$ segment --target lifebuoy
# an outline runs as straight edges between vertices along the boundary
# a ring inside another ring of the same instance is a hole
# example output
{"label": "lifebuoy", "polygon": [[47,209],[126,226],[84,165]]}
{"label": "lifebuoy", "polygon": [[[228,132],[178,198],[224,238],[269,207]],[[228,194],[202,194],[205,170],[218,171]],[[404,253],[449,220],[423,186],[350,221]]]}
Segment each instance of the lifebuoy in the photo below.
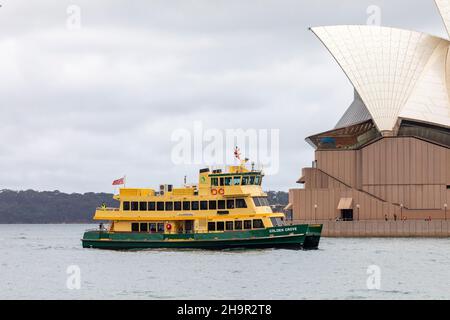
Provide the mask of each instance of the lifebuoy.
{"label": "lifebuoy", "polygon": [[219,190],[219,194],[224,195],[224,193],[225,193],[223,188],[222,188],[220,189]]}
{"label": "lifebuoy", "polygon": [[171,230],[172,228],[172,226],[169,222],[167,225],[166,223],[166,228],[167,230]]}
{"label": "lifebuoy", "polygon": [[216,189],[212,189],[211,191],[212,195],[217,195],[217,190]]}

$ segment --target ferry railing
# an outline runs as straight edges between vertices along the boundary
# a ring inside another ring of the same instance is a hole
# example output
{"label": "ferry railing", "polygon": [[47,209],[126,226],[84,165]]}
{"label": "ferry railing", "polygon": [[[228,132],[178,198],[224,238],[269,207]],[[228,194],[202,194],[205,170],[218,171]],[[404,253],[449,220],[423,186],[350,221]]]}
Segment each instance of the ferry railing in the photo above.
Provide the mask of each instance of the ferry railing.
{"label": "ferry railing", "polygon": [[119,208],[109,208],[101,207],[97,207],[97,210],[100,211],[115,211],[113,212],[119,211]]}

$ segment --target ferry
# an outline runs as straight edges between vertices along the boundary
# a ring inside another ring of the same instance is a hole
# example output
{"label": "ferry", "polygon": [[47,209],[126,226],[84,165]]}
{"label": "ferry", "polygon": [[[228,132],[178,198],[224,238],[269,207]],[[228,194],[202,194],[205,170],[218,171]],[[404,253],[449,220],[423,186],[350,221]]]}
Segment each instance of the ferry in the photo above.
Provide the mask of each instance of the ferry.
{"label": "ferry", "polygon": [[176,188],[171,185],[160,185],[159,189],[120,188],[114,199],[120,202],[119,208],[108,208],[104,206],[96,209],[94,220],[109,221],[105,226],[101,223],[98,229],[85,231],[82,240],[82,247],[87,248],[119,250],[134,250],[158,248],[185,249],[211,249],[215,250],[232,249],[277,248],[302,249],[307,250],[318,249],[323,225],[300,224],[296,225],[287,223],[284,213],[274,213],[269,204],[267,195],[261,187],[264,175],[262,170],[247,169],[247,158],[238,165],[230,166],[225,170],[212,170],[208,168],[200,170],[198,184],[184,186]]}

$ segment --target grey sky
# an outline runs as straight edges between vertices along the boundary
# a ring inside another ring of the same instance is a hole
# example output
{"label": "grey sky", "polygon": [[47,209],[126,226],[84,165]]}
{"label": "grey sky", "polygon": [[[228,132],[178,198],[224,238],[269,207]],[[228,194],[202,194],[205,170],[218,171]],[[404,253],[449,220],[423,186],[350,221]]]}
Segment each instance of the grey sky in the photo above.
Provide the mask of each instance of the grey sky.
{"label": "grey sky", "polygon": [[[128,186],[155,187],[161,183],[181,184],[185,173],[192,182],[196,179],[199,166],[175,166],[171,160],[171,133],[178,128],[192,129],[194,121],[202,121],[206,127],[219,129],[254,128],[280,129],[280,173],[266,178],[266,189],[285,190],[295,186],[302,167],[309,165],[313,158],[313,149],[303,140],[306,136],[332,128],[352,101],[353,94],[351,85],[327,51],[307,28],[311,26],[343,24],[365,24],[368,16],[366,10],[369,5],[378,5],[382,10],[382,25],[416,30],[446,37],[443,24],[433,0],[415,0],[363,1],[359,0],[295,1],[291,0],[103,1],[30,1],[4,0],[0,9],[0,104],[2,119],[0,130],[0,188],[50,190],[58,189],[65,192],[112,191],[111,181],[127,173]],[[66,27],[67,7],[72,4],[81,7],[81,30],[71,31]]]}

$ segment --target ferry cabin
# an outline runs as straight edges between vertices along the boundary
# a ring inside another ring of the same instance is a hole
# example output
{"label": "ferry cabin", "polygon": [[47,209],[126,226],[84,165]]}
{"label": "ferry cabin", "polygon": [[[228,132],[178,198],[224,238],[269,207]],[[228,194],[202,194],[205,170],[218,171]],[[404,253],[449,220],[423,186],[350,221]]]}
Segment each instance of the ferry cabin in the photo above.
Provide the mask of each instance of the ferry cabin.
{"label": "ferry cabin", "polygon": [[267,198],[261,187],[263,176],[262,171],[249,171],[243,166],[233,166],[225,173],[218,169],[212,172],[208,169],[200,170],[198,185],[189,185],[179,188],[175,188],[171,185],[162,185],[158,192],[153,189],[146,189],[124,188],[114,198],[120,202],[120,208],[97,208],[94,219],[111,221],[109,232],[127,232],[177,234],[192,233],[219,233],[235,231],[262,229],[284,225],[284,215],[279,213],[273,213],[269,205]]}

